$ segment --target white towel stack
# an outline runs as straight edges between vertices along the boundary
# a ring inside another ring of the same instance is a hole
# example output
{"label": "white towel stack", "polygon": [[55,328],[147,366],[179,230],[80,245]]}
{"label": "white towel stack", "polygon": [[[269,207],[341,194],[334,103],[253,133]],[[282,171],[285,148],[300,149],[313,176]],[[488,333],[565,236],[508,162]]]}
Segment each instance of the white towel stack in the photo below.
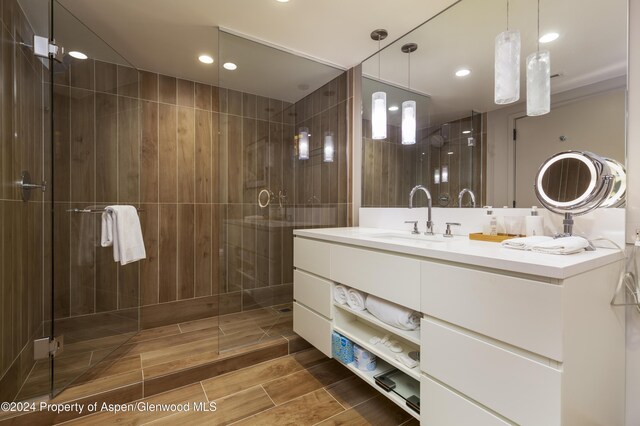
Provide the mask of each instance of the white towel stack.
{"label": "white towel stack", "polygon": [[533,236],[529,237],[517,238],[506,240],[501,243],[503,247],[521,250],[527,250],[539,253],[568,255],[581,252],[588,248],[590,244],[588,240],[582,237],[575,236],[555,238],[547,236]]}
{"label": "white towel stack", "polygon": [[360,311],[365,310],[366,305],[367,293],[363,292],[350,288],[348,291],[348,298],[347,302],[350,308],[354,310]]}
{"label": "white towel stack", "polygon": [[381,321],[396,328],[403,330],[414,330],[418,328],[420,324],[421,315],[413,310],[379,298],[375,296],[369,295],[366,300],[366,309],[373,315]]}
{"label": "white towel stack", "polygon": [[591,245],[588,240],[582,237],[574,236],[563,237],[540,243],[531,248],[533,252],[567,255],[581,252]]}
{"label": "white towel stack", "polygon": [[146,258],[146,253],[139,218],[135,207],[127,205],[115,205],[111,206],[107,206],[102,214],[101,244],[103,248],[113,246],[113,254],[115,262],[119,262],[123,265]]}
{"label": "white towel stack", "polygon": [[529,237],[525,237],[509,239],[502,241],[501,245],[504,247],[521,250],[530,250],[536,245],[545,242],[553,240],[553,237],[547,236],[531,236]]}
{"label": "white towel stack", "polygon": [[338,284],[334,286],[333,296],[334,294],[334,300],[338,303],[342,305],[343,305],[347,304],[348,300],[348,290],[349,288],[345,286]]}

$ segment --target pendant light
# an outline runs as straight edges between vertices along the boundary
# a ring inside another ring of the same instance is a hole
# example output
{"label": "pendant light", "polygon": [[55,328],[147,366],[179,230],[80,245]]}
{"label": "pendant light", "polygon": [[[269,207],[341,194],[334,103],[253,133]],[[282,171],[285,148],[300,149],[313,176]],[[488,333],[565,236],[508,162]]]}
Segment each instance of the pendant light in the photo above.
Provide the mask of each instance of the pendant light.
{"label": "pendant light", "polygon": [[549,113],[550,109],[550,55],[549,51],[539,51],[540,27],[540,0],[538,0],[537,33],[537,51],[529,55],[526,62],[527,66],[526,72],[527,78],[527,116],[537,116]]}
{"label": "pendant light", "polygon": [[[386,139],[387,135],[386,97],[386,93],[382,91],[372,93],[372,139],[377,140]],[[371,38],[378,41],[378,57],[379,61],[378,72],[379,70],[378,80],[379,82],[381,77],[380,68],[381,56],[380,49],[380,42],[386,38],[388,34],[386,30],[382,29],[377,29],[370,34]]]}
{"label": "pendant light", "polygon": [[507,0],[507,25],[506,30],[498,35],[495,40],[494,87],[494,102],[501,105],[508,104],[518,101],[520,97],[520,63],[521,41],[520,32],[517,30],[509,30],[509,0]]}
{"label": "pendant light", "polygon": [[300,127],[298,135],[298,156],[299,160],[309,160],[309,129],[305,127]]}
{"label": "pendant light", "polygon": [[[412,100],[402,102],[402,130],[401,139],[403,145],[412,145],[416,143],[416,102]],[[411,69],[410,54],[418,49],[418,45],[415,43],[407,43],[401,47],[401,51],[408,54],[408,88],[410,91],[410,73]]]}
{"label": "pendant light", "polygon": [[324,132],[323,151],[323,162],[334,162],[334,150],[335,152],[334,144],[334,133],[329,131]]}

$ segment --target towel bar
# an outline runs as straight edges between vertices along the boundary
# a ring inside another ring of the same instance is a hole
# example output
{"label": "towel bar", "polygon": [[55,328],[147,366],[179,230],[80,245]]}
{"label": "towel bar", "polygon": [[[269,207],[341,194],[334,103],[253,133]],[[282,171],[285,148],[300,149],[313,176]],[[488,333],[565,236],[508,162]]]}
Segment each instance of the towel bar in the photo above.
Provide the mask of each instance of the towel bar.
{"label": "towel bar", "polygon": [[[74,213],[102,213],[104,212],[104,208],[100,209],[96,208],[91,209],[91,208],[86,209],[82,209],[74,208],[75,209],[70,209],[66,210],[67,212]],[[135,209],[139,212],[144,212],[144,209],[140,208]]]}

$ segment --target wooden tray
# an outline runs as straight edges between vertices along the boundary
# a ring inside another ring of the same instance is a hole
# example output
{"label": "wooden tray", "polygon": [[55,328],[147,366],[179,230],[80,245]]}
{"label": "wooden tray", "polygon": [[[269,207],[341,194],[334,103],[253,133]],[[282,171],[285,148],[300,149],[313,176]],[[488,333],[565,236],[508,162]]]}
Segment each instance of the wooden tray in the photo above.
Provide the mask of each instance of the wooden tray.
{"label": "wooden tray", "polygon": [[489,235],[485,235],[481,233],[469,233],[469,239],[474,240],[484,241],[491,242],[501,242],[505,240],[521,237],[521,235],[500,234],[493,236]]}

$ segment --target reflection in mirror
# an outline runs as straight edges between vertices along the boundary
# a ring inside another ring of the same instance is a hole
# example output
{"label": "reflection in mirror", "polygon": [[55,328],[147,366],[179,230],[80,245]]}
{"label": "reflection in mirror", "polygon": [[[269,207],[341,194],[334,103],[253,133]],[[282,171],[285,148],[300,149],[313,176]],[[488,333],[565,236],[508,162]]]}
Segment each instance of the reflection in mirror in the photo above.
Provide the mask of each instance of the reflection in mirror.
{"label": "reflection in mirror", "polygon": [[544,175],[542,181],[542,188],[544,193],[551,199],[561,203],[567,203],[578,199],[584,195],[593,183],[591,170],[589,168],[588,164],[575,158],[565,158],[552,164]]}
{"label": "reflection in mirror", "polygon": [[[494,98],[494,49],[496,36],[506,29],[506,2],[502,0],[461,0],[449,8],[363,62],[363,179],[362,206],[406,207],[406,193],[417,184],[426,185],[439,200],[441,194],[448,194],[452,200],[446,206],[457,206],[457,193],[466,187],[473,190],[480,206],[487,204],[514,207],[528,207],[538,203],[531,183],[540,164],[556,152],[569,150],[592,151],[625,164],[625,145],[627,2],[623,0],[582,2],[578,0],[563,0],[541,5],[540,34],[558,32],[559,38],[539,46],[551,54],[551,113],[532,118],[526,115],[525,59],[538,45],[535,2],[510,1],[509,28],[519,30],[521,35],[520,101],[510,105],[496,105]],[[405,43],[416,43],[421,47],[411,55],[411,92],[404,90],[406,96],[428,99],[428,103],[417,108],[419,127],[418,142],[428,149],[401,147],[393,129],[394,112],[388,110],[389,136],[385,141],[370,140],[370,97],[373,86],[386,91],[388,96],[408,85],[406,55],[400,49]],[[474,111],[472,141],[462,134],[463,123],[471,121],[470,111]],[[449,182],[442,182],[443,165],[447,167]],[[396,194],[389,194],[394,187]]]}

